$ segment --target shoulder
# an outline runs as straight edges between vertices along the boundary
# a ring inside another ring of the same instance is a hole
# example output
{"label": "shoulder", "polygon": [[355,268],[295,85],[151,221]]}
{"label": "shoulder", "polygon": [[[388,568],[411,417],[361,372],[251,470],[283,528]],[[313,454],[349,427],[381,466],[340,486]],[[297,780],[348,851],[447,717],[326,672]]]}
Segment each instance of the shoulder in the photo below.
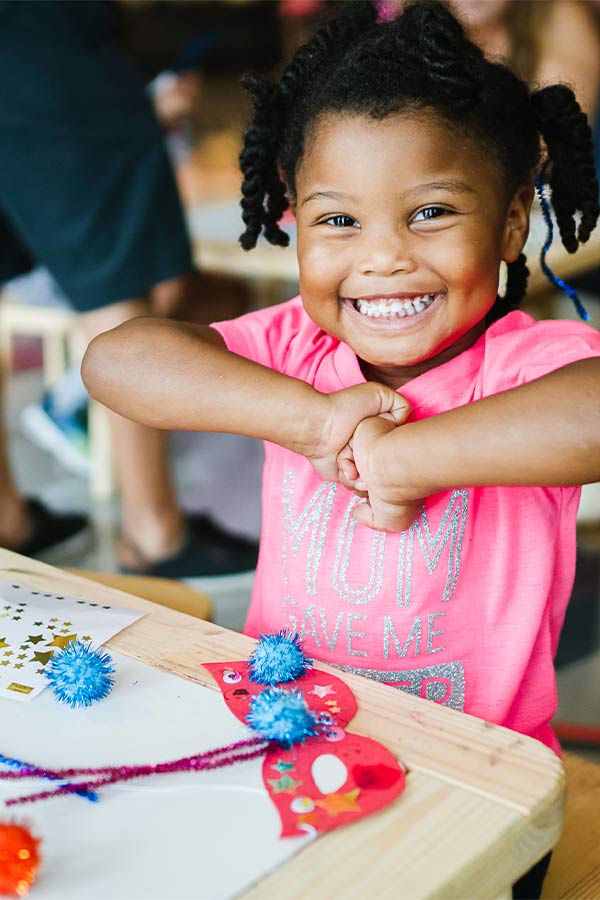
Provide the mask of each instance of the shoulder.
{"label": "shoulder", "polygon": [[294,375],[302,366],[303,360],[314,352],[315,348],[336,343],[317,326],[306,314],[300,296],[280,304],[251,312],[233,320],[216,323],[212,326],[222,335],[229,350],[280,371]]}
{"label": "shoulder", "polygon": [[556,82],[563,82],[572,86],[585,111],[590,115],[593,111],[597,102],[600,76],[600,30],[594,13],[587,5],[579,0],[557,0],[549,6],[548,18],[540,33],[540,60],[536,79],[542,86]]}
{"label": "shoulder", "polygon": [[545,320],[537,321],[521,311],[515,311],[496,322],[487,331],[485,337],[485,358],[484,365],[488,376],[502,383],[499,390],[525,383],[564,366],[587,358],[600,356],[600,332],[582,322],[571,320]]}

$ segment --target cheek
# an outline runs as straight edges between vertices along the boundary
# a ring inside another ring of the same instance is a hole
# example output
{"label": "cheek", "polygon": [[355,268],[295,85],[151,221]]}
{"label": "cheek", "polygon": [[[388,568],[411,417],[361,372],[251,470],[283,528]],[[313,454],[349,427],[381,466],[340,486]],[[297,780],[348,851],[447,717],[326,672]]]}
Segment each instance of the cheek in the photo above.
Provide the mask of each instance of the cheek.
{"label": "cheek", "polygon": [[305,243],[298,246],[298,254],[300,273],[300,284],[304,291],[308,290],[315,291],[336,292],[346,273],[346,254],[338,248],[326,245]]}

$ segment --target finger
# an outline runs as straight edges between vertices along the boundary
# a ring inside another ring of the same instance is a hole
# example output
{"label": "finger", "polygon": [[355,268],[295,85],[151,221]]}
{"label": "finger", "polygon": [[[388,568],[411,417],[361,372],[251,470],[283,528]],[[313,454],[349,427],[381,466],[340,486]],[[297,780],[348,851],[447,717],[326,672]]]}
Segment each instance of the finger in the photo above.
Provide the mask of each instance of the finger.
{"label": "finger", "polygon": [[418,505],[412,504],[392,504],[382,501],[374,502],[371,497],[369,502],[357,505],[351,513],[357,522],[373,529],[388,532],[399,532],[408,529],[416,519],[418,512]]}
{"label": "finger", "polygon": [[353,485],[355,481],[360,477],[354,461],[352,457],[343,455],[343,451],[338,456],[338,467],[339,471],[348,482]]}
{"label": "finger", "polygon": [[379,410],[377,414],[391,420],[397,425],[403,424],[409,416],[412,410],[410,403],[402,395],[385,385],[378,384],[374,384],[378,394],[379,400]]}

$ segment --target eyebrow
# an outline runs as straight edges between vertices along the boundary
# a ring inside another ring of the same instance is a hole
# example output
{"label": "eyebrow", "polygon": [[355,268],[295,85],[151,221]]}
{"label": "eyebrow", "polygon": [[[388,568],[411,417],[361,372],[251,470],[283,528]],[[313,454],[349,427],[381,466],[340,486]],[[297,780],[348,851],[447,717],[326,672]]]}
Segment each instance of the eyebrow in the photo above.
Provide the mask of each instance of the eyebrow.
{"label": "eyebrow", "polygon": [[[432,190],[442,190],[453,194],[472,193],[477,193],[468,183],[458,180],[439,180],[431,182],[417,185],[405,192],[405,196],[410,196]],[[341,192],[324,190],[322,191],[316,191],[308,195],[302,202],[301,206],[313,201],[323,199],[341,202],[351,201],[356,203],[356,196]]]}
{"label": "eyebrow", "polygon": [[467,182],[452,180],[440,180],[422,184],[420,184],[408,190],[405,194],[410,195],[430,190],[443,190],[454,194],[465,193],[477,193]]}
{"label": "eyebrow", "polygon": [[319,199],[326,199],[343,202],[347,201],[356,202],[356,197],[342,192],[330,191],[315,191],[307,196],[302,202],[302,206],[309,202]]}

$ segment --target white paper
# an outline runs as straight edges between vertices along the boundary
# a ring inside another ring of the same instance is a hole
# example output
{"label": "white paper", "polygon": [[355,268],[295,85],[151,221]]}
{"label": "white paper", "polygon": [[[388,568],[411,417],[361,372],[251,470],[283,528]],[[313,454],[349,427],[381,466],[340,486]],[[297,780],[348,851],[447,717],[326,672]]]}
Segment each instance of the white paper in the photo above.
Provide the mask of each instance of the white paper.
{"label": "white paper", "polygon": [[[280,838],[280,818],[262,783],[262,758],[209,772],[154,776],[101,789],[98,804],[76,795],[4,808],[6,798],[51,788],[53,782],[30,779],[0,783],[0,818],[26,818],[33,833],[40,838],[43,862],[30,898],[37,900],[211,900],[235,896],[299,851],[310,838]],[[47,767],[156,763],[186,756],[246,738],[250,733],[229,711],[220,693],[163,672],[111,651],[116,670],[116,686],[107,698],[88,708],[73,709],[58,703],[51,692],[45,692],[35,704],[3,704],[0,708],[0,755]]]}
{"label": "white paper", "polygon": [[143,616],[143,612],[46,592],[7,581],[0,583],[0,697],[27,702],[35,698],[48,684],[43,671],[55,651],[78,639],[91,642],[93,646],[101,645],[114,635]]}

